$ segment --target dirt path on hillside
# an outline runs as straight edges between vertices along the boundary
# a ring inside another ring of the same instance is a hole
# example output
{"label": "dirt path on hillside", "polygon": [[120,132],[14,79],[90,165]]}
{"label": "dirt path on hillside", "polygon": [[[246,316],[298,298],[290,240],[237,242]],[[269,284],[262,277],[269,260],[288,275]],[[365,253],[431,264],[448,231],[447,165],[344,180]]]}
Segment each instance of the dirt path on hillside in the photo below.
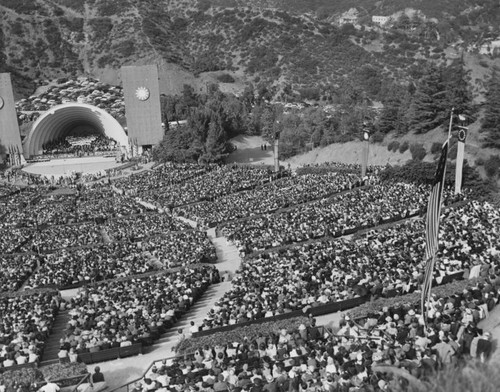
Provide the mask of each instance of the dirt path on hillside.
{"label": "dirt path on hillside", "polygon": [[[296,168],[307,164],[319,164],[333,161],[347,163],[357,164],[361,163],[361,156],[363,148],[361,141],[354,141],[346,143],[329,145],[323,148],[318,148],[311,151],[280,162],[281,165],[288,166],[289,163],[292,168]],[[262,151],[261,146],[265,144],[264,138],[258,136],[242,136],[240,135],[230,141],[238,148],[225,160],[229,163],[235,162],[242,163],[274,165],[274,159],[272,147],[267,143],[267,150]],[[407,151],[401,154],[388,151],[386,145],[377,145],[371,144],[369,152],[369,164],[376,165],[384,165],[389,163],[394,165],[401,164],[411,159],[411,153]]]}

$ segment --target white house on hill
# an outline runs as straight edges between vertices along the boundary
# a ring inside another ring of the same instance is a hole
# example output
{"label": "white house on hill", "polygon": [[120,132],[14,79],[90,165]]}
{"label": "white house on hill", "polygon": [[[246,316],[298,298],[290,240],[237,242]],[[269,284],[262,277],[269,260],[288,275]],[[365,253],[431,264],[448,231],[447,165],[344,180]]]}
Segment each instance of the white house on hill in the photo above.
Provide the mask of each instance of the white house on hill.
{"label": "white house on hill", "polygon": [[388,23],[391,19],[391,17],[389,16],[374,16],[376,15],[372,16],[372,22],[381,26],[382,26]]}
{"label": "white house on hill", "polygon": [[351,8],[351,9],[340,16],[339,20],[339,24],[341,25],[346,24],[353,24],[353,25],[357,24],[358,20],[359,14],[358,10],[355,8]]}

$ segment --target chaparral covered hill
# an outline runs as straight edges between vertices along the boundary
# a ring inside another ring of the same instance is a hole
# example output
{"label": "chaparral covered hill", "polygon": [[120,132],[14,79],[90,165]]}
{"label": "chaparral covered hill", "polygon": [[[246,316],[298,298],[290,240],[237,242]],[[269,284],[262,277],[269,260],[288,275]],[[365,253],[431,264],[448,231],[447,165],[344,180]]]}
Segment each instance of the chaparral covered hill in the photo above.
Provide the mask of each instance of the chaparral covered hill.
{"label": "chaparral covered hill", "polygon": [[[190,84],[198,91],[205,88],[208,82],[219,81],[227,91],[241,91],[248,82],[265,84],[274,98],[331,98],[347,85],[354,85],[374,100],[387,82],[395,80],[410,83],[421,76],[423,66],[428,60],[439,62],[465,54],[470,69],[477,69],[481,60],[483,68],[491,67],[492,57],[478,53],[495,52],[489,45],[499,36],[500,9],[497,1],[429,1],[361,0],[357,1],[211,0],[27,0],[0,0],[0,71],[13,72],[18,96],[26,96],[33,92],[36,81],[61,77],[87,75],[114,84],[119,84],[118,68],[125,64],[158,63],[160,67],[163,93],[179,92],[184,84]],[[472,77],[477,93],[481,93],[486,71],[480,69]],[[383,26],[371,20],[375,16],[386,16],[389,22]]]}

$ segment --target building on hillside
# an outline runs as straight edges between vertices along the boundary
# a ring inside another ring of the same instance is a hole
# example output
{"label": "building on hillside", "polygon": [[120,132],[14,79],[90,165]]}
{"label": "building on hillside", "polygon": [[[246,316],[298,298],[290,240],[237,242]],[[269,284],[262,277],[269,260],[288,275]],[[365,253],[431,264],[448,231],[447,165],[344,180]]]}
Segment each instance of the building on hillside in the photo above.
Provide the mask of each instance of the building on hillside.
{"label": "building on hillside", "polygon": [[[178,121],[169,121],[168,124],[169,129],[172,129],[182,125],[186,125],[187,124],[187,120],[180,120]],[[164,124],[163,125],[164,127]]]}
{"label": "building on hillside", "polygon": [[391,19],[391,17],[389,16],[379,16],[373,15],[372,18],[372,23],[382,26],[386,25]]}
{"label": "building on hillside", "polygon": [[352,8],[340,16],[339,20],[339,24],[341,25],[348,24],[352,24],[354,25],[358,23],[359,16],[359,12],[356,8]]}
{"label": "building on hillside", "polygon": [[497,39],[492,41],[482,44],[479,50],[479,53],[485,55],[491,55],[495,54],[500,53],[500,39]]}

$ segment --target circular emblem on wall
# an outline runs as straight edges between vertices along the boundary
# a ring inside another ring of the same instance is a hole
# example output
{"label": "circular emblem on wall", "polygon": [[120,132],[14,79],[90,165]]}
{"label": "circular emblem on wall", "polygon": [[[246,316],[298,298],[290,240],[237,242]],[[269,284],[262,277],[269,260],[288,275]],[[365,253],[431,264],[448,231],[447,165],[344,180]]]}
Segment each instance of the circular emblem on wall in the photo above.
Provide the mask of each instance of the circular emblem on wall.
{"label": "circular emblem on wall", "polygon": [[462,142],[464,142],[466,138],[466,131],[464,129],[460,129],[458,135],[458,140]]}
{"label": "circular emblem on wall", "polygon": [[138,100],[144,101],[148,99],[150,95],[149,89],[143,86],[139,87],[138,87],[135,92],[135,95]]}
{"label": "circular emblem on wall", "polygon": [[4,101],[2,97],[0,97],[0,109],[2,109],[4,105]]}

